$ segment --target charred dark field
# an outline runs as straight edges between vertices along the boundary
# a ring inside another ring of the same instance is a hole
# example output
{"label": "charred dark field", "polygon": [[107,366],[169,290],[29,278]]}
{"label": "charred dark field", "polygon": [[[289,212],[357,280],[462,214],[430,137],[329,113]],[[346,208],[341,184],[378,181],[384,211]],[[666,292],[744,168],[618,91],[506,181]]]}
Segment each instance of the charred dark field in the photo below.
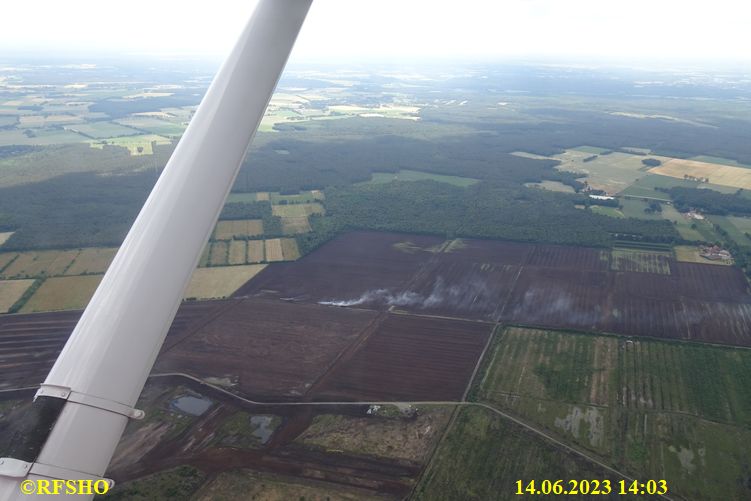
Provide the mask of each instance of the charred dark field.
{"label": "charred dark field", "polygon": [[[671,257],[660,256],[661,272],[621,271],[612,268],[640,269],[619,255],[617,266],[611,266],[612,257],[608,251],[599,249],[472,240],[439,243],[421,236],[356,232],[341,237],[320,248],[304,259],[281,267],[269,267],[235,295],[285,298],[295,301],[383,310],[391,308],[411,313],[537,326],[751,346],[751,296],[742,273],[737,268],[678,262]],[[338,271],[334,279],[321,273],[320,262]]]}
{"label": "charred dark field", "polygon": [[[13,388],[32,387],[40,384],[46,376],[81,315],[81,311],[59,312],[16,315],[0,315],[0,390]],[[186,302],[180,307],[164,345],[168,346],[180,336],[190,332],[194,328],[221,311],[223,302]]]}
{"label": "charred dark field", "polygon": [[485,345],[493,325],[477,322],[389,314],[376,328],[375,332],[349,357],[343,358],[314,394],[314,398],[326,400],[399,401],[414,400],[416,395],[421,400],[459,400],[468,384],[473,368]]}
{"label": "charred dark field", "polygon": [[[470,377],[492,330],[493,325],[483,322],[423,317],[356,308],[340,308],[315,304],[303,304],[258,298],[183,303],[152,371],[157,374],[177,373],[211,381],[247,398],[263,402],[391,400],[418,401],[459,399],[469,383]],[[1,389],[32,387],[42,382],[80,316],[80,312],[0,316],[0,366],[3,376]]]}
{"label": "charred dark field", "polygon": [[377,320],[379,312],[356,309],[335,309],[312,304],[297,304],[259,299],[231,301],[223,314],[171,346],[164,346],[153,371],[186,373],[199,378],[227,378],[230,384],[244,395],[261,400],[296,400],[303,396],[314,383],[325,374],[345,349],[357,341]]}

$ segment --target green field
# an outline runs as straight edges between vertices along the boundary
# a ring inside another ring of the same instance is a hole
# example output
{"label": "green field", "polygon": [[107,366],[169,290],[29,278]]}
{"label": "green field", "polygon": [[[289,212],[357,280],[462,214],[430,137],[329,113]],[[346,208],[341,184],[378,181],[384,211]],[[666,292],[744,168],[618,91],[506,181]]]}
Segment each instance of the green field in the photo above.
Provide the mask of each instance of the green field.
{"label": "green field", "polygon": [[516,496],[516,481],[552,479],[605,479],[610,477],[602,469],[585,460],[557,448],[550,443],[484,408],[467,407],[461,408],[449,431],[440,444],[412,499],[433,501],[521,499],[525,496]]}
{"label": "green field", "polygon": [[551,191],[566,193],[573,193],[575,192],[574,188],[570,186],[557,181],[543,180],[542,182],[536,183],[525,183],[524,186],[545,189]]}
{"label": "green field", "polygon": [[258,201],[257,194],[255,193],[230,193],[227,199],[227,203],[250,203]]}
{"label": "green field", "polygon": [[655,174],[646,174],[636,180],[627,188],[620,193],[623,195],[633,197],[655,199],[666,201],[670,201],[670,196],[666,193],[656,189],[669,189],[673,187],[698,188],[706,188],[725,193],[731,194],[736,192],[738,188],[703,183]]}
{"label": "green field", "polygon": [[[583,148],[570,149],[553,157],[562,163],[555,168],[559,170],[580,173],[585,177],[588,184],[594,188],[603,190],[610,194],[619,193],[634,183],[635,180],[644,175],[642,170],[644,166],[641,162],[643,156],[620,152],[615,152],[605,155],[600,155],[602,149],[591,147],[581,147]],[[597,155],[595,159],[584,162],[584,160],[593,156]]]}
{"label": "green field", "polygon": [[[696,220],[688,219],[676,210],[673,206],[666,203],[660,203],[662,211],[649,213],[644,211],[649,207],[649,203],[643,199],[631,198],[620,198],[621,211],[624,216],[648,220],[658,220],[663,219],[673,222],[681,237],[690,241],[700,241],[713,242],[718,241],[720,237],[707,220]],[[599,210],[604,215],[614,216],[614,214]],[[731,229],[726,229],[729,233],[737,230]],[[658,194],[662,192],[654,192]]]}
{"label": "green field", "polygon": [[95,121],[85,123],[66,126],[66,129],[73,131],[94,139],[112,138],[121,136],[138,135],[140,132],[129,127],[125,127],[116,123],[105,121]]}
{"label": "green field", "polygon": [[381,184],[393,181],[410,181],[431,180],[451,184],[456,186],[465,187],[472,185],[479,181],[476,179],[454,176],[442,175],[419,171],[407,170],[401,170],[395,173],[379,172],[373,173],[371,180],[365,183],[370,184]]}
{"label": "green field", "polygon": [[137,129],[142,133],[155,134],[170,137],[180,136],[185,131],[186,126],[173,122],[160,119],[160,118],[148,116],[132,116],[118,120],[117,122],[132,129]]}
{"label": "green field", "polygon": [[590,210],[594,213],[616,218],[624,218],[626,217],[623,212],[619,209],[615,207],[610,207],[604,206],[594,205],[590,206]]}
{"label": "green field", "polygon": [[747,233],[751,234],[751,218],[732,216],[710,216],[709,218],[711,222],[719,226],[728,233],[728,237],[741,246],[751,246],[751,239],[745,234]]}
{"label": "green field", "polygon": [[751,438],[751,351],[702,345],[518,328],[507,328],[490,352],[492,360],[475,393],[477,399],[510,411],[603,458],[612,465],[638,478],[665,478],[674,493],[689,499],[744,499],[749,494],[742,482],[750,474],[745,468],[751,460],[751,451],[745,446]]}
{"label": "green field", "polygon": [[[153,152],[153,144],[157,144],[161,145],[170,144],[171,140],[163,136],[152,134],[146,135],[137,135],[109,138],[104,140],[108,144],[119,146],[126,148],[130,151],[131,155],[151,155]],[[103,144],[99,141],[91,143],[93,148],[101,148]]]}
{"label": "green field", "polygon": [[667,189],[674,187],[696,188],[699,184],[698,182],[685,180],[654,174],[646,174],[638,179],[630,186],[622,192],[623,195],[636,197],[655,198],[663,200],[670,200],[669,196],[666,192],[657,191],[656,188]]}
{"label": "green field", "polygon": [[662,204],[662,217],[667,220],[674,222],[681,237],[687,240],[698,241],[704,240],[702,234],[696,229],[692,227],[694,221],[687,218],[677,211],[672,205],[666,204]]}
{"label": "green field", "polygon": [[709,220],[705,219],[706,220],[694,220],[693,223],[697,232],[702,236],[702,241],[710,243],[721,242],[722,238],[715,230],[712,224]]}
{"label": "green field", "polygon": [[650,206],[646,201],[627,198],[620,199],[621,211],[624,216],[641,219],[658,220],[663,218],[659,212],[648,213],[644,211]]}
{"label": "green field", "polygon": [[307,191],[296,194],[289,194],[283,195],[277,192],[273,192],[269,194],[271,203],[274,204],[278,204],[285,202],[290,204],[309,203],[320,201],[324,199],[324,195],[322,191],[318,190],[313,190],[311,191]]}
{"label": "green field", "polygon": [[85,142],[90,141],[90,139],[70,131],[56,128],[49,128],[47,129],[33,129],[30,136],[24,133],[24,131],[18,129],[0,130],[0,146],[15,145],[37,145],[44,146],[60,144]]}

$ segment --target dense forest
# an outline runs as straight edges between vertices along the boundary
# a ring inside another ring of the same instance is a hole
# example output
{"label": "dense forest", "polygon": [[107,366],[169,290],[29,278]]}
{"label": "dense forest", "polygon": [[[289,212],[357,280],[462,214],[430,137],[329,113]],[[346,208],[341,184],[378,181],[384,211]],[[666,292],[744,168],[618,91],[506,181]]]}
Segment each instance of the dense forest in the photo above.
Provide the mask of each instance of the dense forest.
{"label": "dense forest", "polygon": [[153,171],[116,176],[100,176],[92,173],[70,174],[37,183],[19,185],[0,189],[0,221],[6,221],[5,227],[16,232],[3,246],[3,250],[13,250],[49,248],[70,248],[117,245],[121,243],[149,193],[155,180]]}
{"label": "dense forest", "polygon": [[302,251],[307,252],[339,233],[355,229],[365,229],[435,234],[448,238],[463,237],[489,238],[579,245],[610,246],[615,238],[656,242],[669,242],[681,240],[671,222],[612,218],[573,207],[577,196],[507,185],[497,182],[487,182],[464,188],[433,181],[416,181],[331,188],[326,191],[327,217],[311,217],[314,233],[298,236]]}
{"label": "dense forest", "polygon": [[[313,247],[333,234],[352,228],[370,228],[464,236],[607,246],[616,238],[670,241],[680,238],[669,222],[611,218],[573,207],[577,204],[617,205],[617,201],[596,201],[581,194],[564,194],[524,188],[522,184],[554,180],[580,190],[583,186],[572,173],[558,171],[556,160],[524,158],[511,153],[521,151],[550,156],[576,146],[593,145],[612,150],[637,146],[667,156],[713,155],[751,163],[751,123],[712,115],[712,127],[699,127],[687,121],[647,119],[613,114],[621,94],[613,94],[606,109],[595,99],[590,107],[561,93],[561,86],[573,84],[570,80],[544,78],[525,83],[539,95],[510,95],[502,73],[490,72],[495,82],[471,77],[436,81],[427,86],[409,91],[416,102],[461,99],[467,106],[428,105],[421,108],[418,121],[363,117],[279,124],[275,133],[260,133],[237,178],[233,192],[275,191],[290,194],[309,189],[326,189],[327,217],[311,217],[315,232],[300,238],[303,248]],[[120,244],[173,147],[157,146],[155,156],[130,156],[123,148],[107,147],[99,151],[82,145],[0,149],[0,163],[7,186],[0,189],[0,230],[16,230],[2,250]],[[177,91],[171,96],[142,99],[102,98],[89,109],[115,117],[135,112],[199,102],[201,90],[197,87]],[[751,214],[750,202],[741,197],[702,190],[675,188],[669,192],[679,209],[695,207],[714,214]],[[355,185],[371,179],[373,172],[394,172],[405,169],[477,179],[480,183],[465,189],[429,182],[397,183],[383,186]],[[261,218],[269,235],[281,234],[280,220],[272,215],[269,203],[227,205],[221,218]],[[382,105],[384,82],[372,80],[348,89],[342,103]],[[585,93],[584,80],[576,84],[579,93]],[[66,174],[93,169],[99,173]],[[497,106],[501,98],[508,106]]]}
{"label": "dense forest", "polygon": [[196,105],[200,103],[202,95],[195,92],[186,91],[168,96],[164,96],[135,99],[130,99],[110,98],[101,100],[91,105],[89,109],[93,112],[105,113],[112,119],[122,118],[133,113],[149,112],[161,108],[176,107]]}
{"label": "dense forest", "polygon": [[[232,191],[274,191],[293,192],[310,189],[319,189],[329,186],[339,186],[370,180],[372,172],[395,172],[402,169],[420,170],[433,173],[515,183],[538,182],[547,179],[561,182],[578,189],[584,186],[576,180],[577,175],[553,169],[559,162],[552,160],[538,160],[511,155],[499,144],[495,135],[477,134],[469,136],[453,137],[430,140],[384,135],[374,137],[326,142],[314,141],[278,140],[255,150],[246,161]],[[286,151],[283,155],[277,151]]]}
{"label": "dense forest", "polygon": [[[56,248],[75,248],[93,246],[116,246],[120,245],[151,190],[155,181],[155,173],[148,171],[114,176],[102,176],[91,173],[68,174],[37,183],[13,186],[0,189],[0,231],[16,231],[3,246],[3,251],[14,250]],[[272,215],[271,203],[263,202],[226,204],[219,219],[263,219],[266,236],[282,236],[281,218]]]}
{"label": "dense forest", "polygon": [[662,189],[661,191],[667,192],[672,199],[676,208],[683,212],[693,209],[699,209],[710,214],[722,215],[733,214],[746,215],[751,214],[751,199],[744,197],[738,193],[734,194],[725,194],[709,189],[702,189],[679,187],[674,187],[668,190]]}

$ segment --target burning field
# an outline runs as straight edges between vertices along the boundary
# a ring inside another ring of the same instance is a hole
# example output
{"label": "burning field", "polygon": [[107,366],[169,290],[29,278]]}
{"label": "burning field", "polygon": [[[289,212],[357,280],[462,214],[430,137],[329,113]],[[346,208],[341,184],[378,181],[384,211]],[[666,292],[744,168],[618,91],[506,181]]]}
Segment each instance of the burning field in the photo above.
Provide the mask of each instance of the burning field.
{"label": "burning field", "polygon": [[[407,383],[396,393],[385,386],[373,394],[368,374],[372,369],[383,381],[393,374],[400,381],[400,364],[405,363],[454,374],[470,373],[490,328],[476,321],[591,331],[751,346],[751,298],[743,274],[736,268],[678,262],[663,255],[659,272],[634,271],[624,256],[598,249],[472,240],[445,241],[435,237],[357,231],[340,237],[298,261],[269,266],[240,289],[231,301],[187,302],[181,307],[159,357],[156,370],[225,379],[247,396],[297,399],[315,386],[317,398],[327,395],[348,398],[400,395],[405,398],[441,397],[415,381],[414,392]],[[30,315],[0,315],[0,389],[32,386],[42,381],[81,313],[62,312]],[[456,377],[456,387],[447,386],[442,398],[454,398],[466,380]],[[462,344],[456,360],[442,360],[441,350],[457,348],[450,343]],[[336,382],[338,377],[361,381],[363,385],[345,388]]]}
{"label": "burning field", "polygon": [[420,236],[361,232],[348,234],[317,250],[304,259],[281,267],[270,267],[235,293],[238,297],[257,296],[299,302],[380,310],[392,309],[417,314],[556,328],[609,332],[628,335],[671,338],[751,346],[751,296],[741,271],[735,268],[679,262],[662,254],[654,257],[661,267],[654,269],[630,262],[629,257],[598,249],[473,240],[462,240],[458,245]]}

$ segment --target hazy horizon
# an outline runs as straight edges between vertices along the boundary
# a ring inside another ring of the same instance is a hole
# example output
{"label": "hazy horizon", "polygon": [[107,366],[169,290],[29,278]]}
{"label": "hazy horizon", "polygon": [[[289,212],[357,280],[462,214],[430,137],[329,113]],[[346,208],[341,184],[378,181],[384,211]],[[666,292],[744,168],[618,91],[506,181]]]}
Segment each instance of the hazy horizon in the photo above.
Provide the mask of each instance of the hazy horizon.
{"label": "hazy horizon", "polygon": [[[319,62],[449,61],[524,60],[639,65],[751,65],[744,24],[751,16],[751,5],[728,0],[718,0],[710,6],[670,0],[656,3],[642,0],[621,3],[574,0],[565,3],[552,0],[512,0],[504,3],[481,0],[470,0],[463,3],[419,0],[404,2],[385,0],[376,4],[341,0],[315,0],[292,56],[292,63]],[[58,57],[90,57],[120,55],[190,56],[219,61],[227,54],[257,1],[217,0],[208,7],[168,1],[156,3],[134,0],[127,10],[111,10],[107,4],[84,0],[63,3],[44,1],[32,4],[15,3],[4,7],[8,19],[15,19],[0,34],[0,57],[43,54]]]}

